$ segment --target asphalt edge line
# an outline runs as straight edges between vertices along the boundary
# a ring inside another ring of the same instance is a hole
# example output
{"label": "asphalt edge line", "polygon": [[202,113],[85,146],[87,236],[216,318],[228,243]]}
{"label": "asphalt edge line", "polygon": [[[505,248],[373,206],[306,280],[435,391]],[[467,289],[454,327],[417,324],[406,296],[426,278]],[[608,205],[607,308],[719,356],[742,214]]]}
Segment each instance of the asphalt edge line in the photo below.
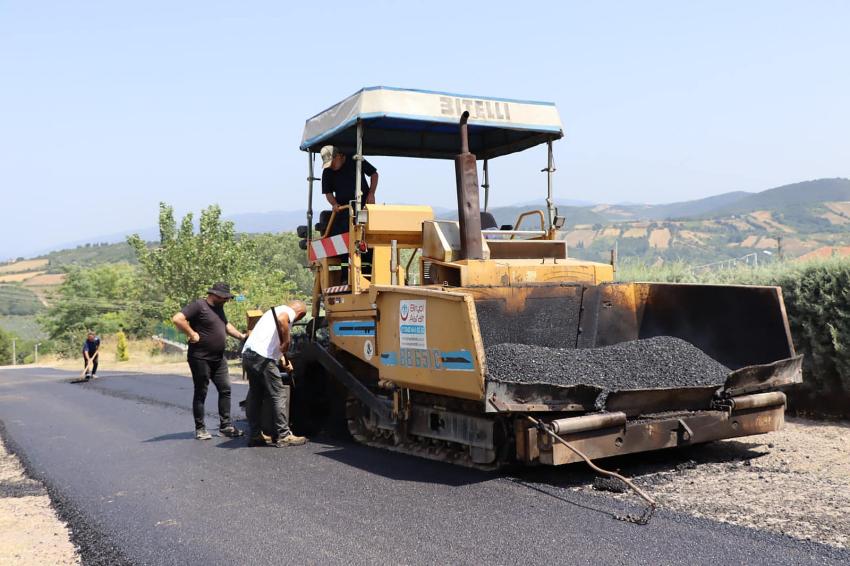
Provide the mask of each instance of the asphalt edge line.
{"label": "asphalt edge line", "polygon": [[88,566],[130,566],[134,564],[106,534],[91,519],[86,516],[48,479],[35,469],[24,452],[14,439],[9,435],[4,421],[0,418],[0,435],[9,453],[16,456],[24,469],[26,476],[39,482],[45,487],[52,507],[59,519],[67,525],[72,543],[77,549],[82,564]]}

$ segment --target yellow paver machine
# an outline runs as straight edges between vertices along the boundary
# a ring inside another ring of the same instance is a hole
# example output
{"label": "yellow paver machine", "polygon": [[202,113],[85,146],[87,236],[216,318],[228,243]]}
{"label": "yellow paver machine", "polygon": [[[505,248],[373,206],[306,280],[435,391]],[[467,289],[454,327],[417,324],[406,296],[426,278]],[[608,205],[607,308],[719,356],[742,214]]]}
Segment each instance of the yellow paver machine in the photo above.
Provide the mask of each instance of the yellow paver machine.
{"label": "yellow paver machine", "polygon": [[[801,381],[801,357],[794,354],[780,288],[615,282],[612,265],[569,258],[563,220],[553,203],[553,144],[564,135],[555,104],[382,87],[364,89],[306,121],[301,147],[309,156],[307,225],[298,228],[315,278],[311,321],[295,352],[296,386],[293,401],[293,422],[301,431],[344,430],[361,443],[470,466],[493,469],[507,463],[560,465],[581,460],[574,448],[590,458],[600,458],[776,431],[784,420],[785,396],[779,388]],[[348,204],[348,232],[332,234],[335,213],[323,212],[313,224],[314,155],[330,144],[351,156],[357,167],[357,195],[361,194],[363,156],[388,156],[454,160],[458,220],[437,219],[429,205]],[[522,214],[515,225],[498,226],[489,211],[489,159],[540,146],[546,181],[545,207]],[[479,185],[479,161],[485,182]]]}

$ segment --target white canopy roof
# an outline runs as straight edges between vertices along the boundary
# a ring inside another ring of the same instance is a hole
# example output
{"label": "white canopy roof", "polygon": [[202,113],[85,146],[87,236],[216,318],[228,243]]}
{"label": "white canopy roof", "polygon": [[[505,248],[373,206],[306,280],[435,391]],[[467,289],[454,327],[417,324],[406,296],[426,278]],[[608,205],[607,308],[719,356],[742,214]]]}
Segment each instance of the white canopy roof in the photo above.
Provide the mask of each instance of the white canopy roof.
{"label": "white canopy roof", "polygon": [[356,150],[356,123],[359,118],[364,123],[363,152],[367,155],[388,155],[437,158],[453,158],[460,150],[459,120],[463,111],[469,111],[469,150],[483,160],[519,151],[563,136],[561,121],[554,103],[474,96],[377,86],[362,89],[339,103],[307,120],[300,145],[300,150],[318,152],[323,145],[334,145],[349,153]]}

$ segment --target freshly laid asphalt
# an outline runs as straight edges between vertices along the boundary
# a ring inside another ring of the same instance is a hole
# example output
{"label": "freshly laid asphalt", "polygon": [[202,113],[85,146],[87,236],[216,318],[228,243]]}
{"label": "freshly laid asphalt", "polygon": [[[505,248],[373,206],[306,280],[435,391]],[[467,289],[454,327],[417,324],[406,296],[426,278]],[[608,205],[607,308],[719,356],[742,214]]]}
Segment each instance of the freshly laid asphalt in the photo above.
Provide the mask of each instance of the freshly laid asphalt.
{"label": "freshly laid asphalt", "polygon": [[[98,380],[86,383],[69,383],[77,374],[41,368],[0,370],[0,422],[6,443],[20,456],[30,474],[45,482],[59,513],[69,524],[87,564],[362,564],[519,564],[837,564],[850,562],[850,552],[660,510],[647,527],[613,519],[625,511],[640,511],[606,497],[582,494],[547,481],[554,473],[489,474],[355,445],[320,438],[301,448],[246,448],[246,439],[193,440],[191,409],[192,383],[183,377],[103,372]],[[234,385],[233,407],[241,417],[237,402],[245,396],[245,386]],[[211,386],[206,408],[213,411],[217,395]],[[556,474],[587,473],[574,467],[557,470]],[[218,426],[213,412],[206,419],[212,433]]]}

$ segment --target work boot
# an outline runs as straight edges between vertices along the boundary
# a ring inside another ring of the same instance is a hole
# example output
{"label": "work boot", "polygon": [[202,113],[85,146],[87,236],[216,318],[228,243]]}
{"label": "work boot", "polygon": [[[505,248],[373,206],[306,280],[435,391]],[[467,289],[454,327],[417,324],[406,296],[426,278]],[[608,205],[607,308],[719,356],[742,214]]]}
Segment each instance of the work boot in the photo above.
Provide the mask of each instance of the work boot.
{"label": "work boot", "polygon": [[269,445],[272,438],[262,433],[258,435],[253,435],[249,438],[248,443],[248,447],[264,447]]}
{"label": "work boot", "polygon": [[220,434],[227,437],[234,438],[243,436],[244,433],[239,429],[231,425],[219,429]]}
{"label": "work boot", "polygon": [[195,439],[201,440],[205,440],[210,439],[212,438],[211,434],[208,433],[205,428],[195,429]]}
{"label": "work boot", "polygon": [[307,438],[295,435],[290,433],[289,435],[279,438],[272,445],[276,447],[280,447],[297,446],[303,445],[307,443]]}

